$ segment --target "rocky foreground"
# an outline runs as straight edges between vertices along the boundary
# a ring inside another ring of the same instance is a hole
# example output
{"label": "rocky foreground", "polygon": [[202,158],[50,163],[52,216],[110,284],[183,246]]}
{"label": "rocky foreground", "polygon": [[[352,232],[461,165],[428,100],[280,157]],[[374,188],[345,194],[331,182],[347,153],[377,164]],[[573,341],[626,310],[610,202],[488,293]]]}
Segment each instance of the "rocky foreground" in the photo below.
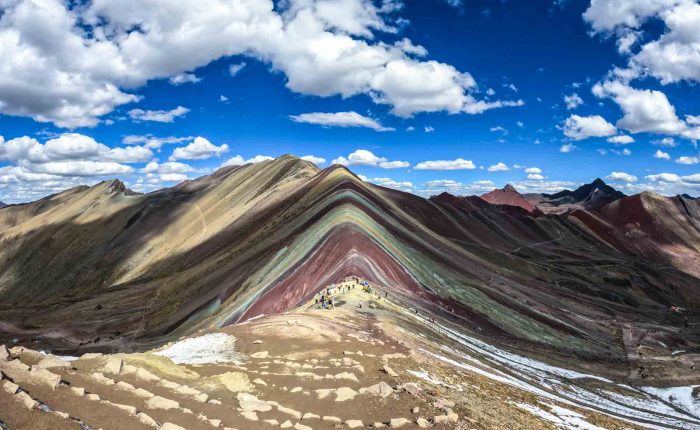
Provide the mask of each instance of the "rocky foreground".
{"label": "rocky foreground", "polygon": [[[214,428],[241,429],[291,428],[299,430],[349,428],[537,429],[541,428],[626,429],[642,428],[655,419],[657,428],[700,428],[700,419],[669,402],[657,402],[670,408],[656,416],[630,411],[624,421],[585,405],[577,406],[564,397],[548,394],[545,384],[533,390],[532,379],[514,380],[515,369],[498,370],[486,364],[486,359],[461,355],[458,344],[449,341],[449,329],[411,309],[404,309],[380,291],[370,293],[357,288],[335,296],[335,309],[317,309],[313,302],[284,315],[262,317],[217,331],[203,332],[145,353],[103,355],[95,352],[78,358],[53,356],[19,346],[0,348],[0,406],[0,429],[210,429]],[[563,377],[601,385],[605,379],[571,372]],[[570,391],[583,389],[568,385]]]}

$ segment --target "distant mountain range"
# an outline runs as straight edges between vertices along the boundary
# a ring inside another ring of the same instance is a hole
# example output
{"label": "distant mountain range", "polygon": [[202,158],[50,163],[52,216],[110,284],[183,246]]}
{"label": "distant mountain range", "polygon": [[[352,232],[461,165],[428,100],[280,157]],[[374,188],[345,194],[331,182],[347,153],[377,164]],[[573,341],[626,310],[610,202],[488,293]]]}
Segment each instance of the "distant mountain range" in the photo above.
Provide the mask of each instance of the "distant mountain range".
{"label": "distant mountain range", "polygon": [[7,204],[3,203],[5,202],[0,201],[0,208],[3,208],[7,206]]}
{"label": "distant mountain range", "polygon": [[[204,177],[147,194],[132,193],[118,180],[67,190],[32,203],[10,206],[0,211],[0,343],[16,338],[43,347],[79,352],[88,349],[119,350],[157,343],[204,329],[244,321],[257,316],[283,313],[313,297],[321,288],[347,276],[358,276],[380,285],[397,300],[424,312],[447,317],[468,331],[502,345],[537,355],[553,355],[586,361],[586,366],[619,366],[626,373],[636,355],[635,340],[653,326],[658,353],[700,347],[700,332],[683,328],[700,324],[700,312],[689,312],[681,319],[667,313],[671,306],[687,309],[700,308],[700,203],[695,200],[664,197],[649,192],[627,197],[598,181],[573,191],[531,198],[510,187],[479,197],[459,197],[444,193],[429,199],[365,183],[342,165],[323,169],[295,157],[286,156],[260,163],[224,168]],[[569,208],[561,213],[542,211],[536,200],[547,209]],[[645,349],[645,360],[656,352]]]}

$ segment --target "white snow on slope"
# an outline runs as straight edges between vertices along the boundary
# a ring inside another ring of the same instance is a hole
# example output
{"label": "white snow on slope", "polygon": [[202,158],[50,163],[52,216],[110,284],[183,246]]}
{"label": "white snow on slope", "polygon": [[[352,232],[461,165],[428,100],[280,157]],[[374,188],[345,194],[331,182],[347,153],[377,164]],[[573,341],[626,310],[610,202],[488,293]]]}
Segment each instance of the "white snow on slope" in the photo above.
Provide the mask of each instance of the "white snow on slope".
{"label": "white snow on slope", "polygon": [[244,362],[243,356],[235,350],[235,344],[236,338],[230,335],[222,333],[212,333],[179,341],[160,351],[153,354],[167,357],[177,364],[200,364],[223,363],[240,363]]}

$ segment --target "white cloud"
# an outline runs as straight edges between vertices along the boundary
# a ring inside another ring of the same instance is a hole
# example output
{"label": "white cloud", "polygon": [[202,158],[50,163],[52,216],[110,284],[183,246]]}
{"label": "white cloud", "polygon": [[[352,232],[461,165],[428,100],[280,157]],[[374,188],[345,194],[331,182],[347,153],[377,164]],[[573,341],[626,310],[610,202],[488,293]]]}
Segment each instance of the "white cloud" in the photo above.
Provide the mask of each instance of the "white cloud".
{"label": "white cloud", "polygon": [[618,136],[613,136],[607,139],[608,142],[618,145],[624,145],[632,143],[636,140],[630,136],[626,135],[616,135]]}
{"label": "white cloud", "polygon": [[654,158],[661,159],[670,160],[670,154],[667,153],[660,150],[657,150],[655,154],[654,153]]}
{"label": "white cloud", "polygon": [[696,164],[700,163],[700,158],[696,156],[681,156],[675,160],[676,163],[689,165]]}
{"label": "white cloud", "polygon": [[353,111],[347,112],[323,113],[319,112],[302,114],[298,115],[291,115],[290,118],[293,122],[315,124],[329,127],[366,127],[380,132],[389,131],[394,131],[394,128],[385,127],[376,120],[372,118],[364,116]]}
{"label": "white cloud", "polygon": [[676,141],[671,137],[666,137],[659,140],[652,141],[653,144],[664,147],[676,147],[677,145]]}
{"label": "white cloud", "polygon": [[[0,159],[19,163],[33,171],[40,164],[53,163],[53,168],[58,171],[55,163],[65,163],[76,161],[127,163],[138,163],[148,161],[154,155],[150,149],[138,146],[110,148],[96,141],[91,137],[76,133],[65,133],[46,141],[43,145],[35,139],[26,136],[5,141],[0,138]],[[102,169],[107,164],[95,165]],[[115,167],[115,171],[121,170]],[[42,173],[47,169],[41,169]]]}
{"label": "white cloud", "polygon": [[331,161],[332,164],[339,164],[347,166],[352,165],[357,165],[372,166],[387,169],[391,169],[408,167],[410,163],[403,161],[390,161],[383,157],[377,156],[370,151],[362,149],[358,149],[346,157],[339,157]]}
{"label": "white cloud", "polygon": [[180,137],[171,136],[165,137],[157,137],[149,134],[147,135],[128,135],[123,138],[122,143],[129,145],[133,145],[140,144],[147,148],[154,149],[158,149],[167,144],[175,144],[194,140],[192,136]]}
{"label": "white cloud", "polygon": [[564,144],[560,146],[559,152],[564,153],[568,153],[578,148],[575,145],[571,144]]}
{"label": "white cloud", "polygon": [[543,180],[546,178],[542,175],[537,173],[531,173],[527,175],[527,179],[532,180]]}
{"label": "white cloud", "polygon": [[225,103],[229,101],[229,98],[223,95],[220,95],[219,97],[219,101],[223,103]]}
{"label": "white cloud", "polygon": [[475,164],[471,160],[467,160],[460,158],[452,160],[440,160],[426,161],[418,163],[414,168],[416,170],[471,170],[476,168]]}
{"label": "white cloud", "polygon": [[[584,16],[595,32],[616,35],[618,39],[618,46],[621,53],[630,55],[628,65],[630,75],[652,75],[664,84],[685,80],[690,81],[700,81],[700,50],[696,49],[700,41],[700,4],[693,0],[614,0],[612,1],[592,1]],[[665,25],[660,35],[644,32],[643,24],[653,19],[658,19]],[[644,40],[636,53],[631,48],[639,40]]]}
{"label": "white cloud", "polygon": [[658,174],[648,175],[645,178],[649,181],[655,182],[659,181],[668,182],[677,182],[681,181],[681,177],[679,175],[672,173],[662,173]]}
{"label": "white cloud", "polygon": [[300,157],[303,160],[308,161],[315,164],[322,164],[326,162],[326,158],[319,157],[312,155],[308,155]]}
{"label": "white cloud", "polygon": [[[587,116],[580,116],[574,114],[565,120],[563,127],[563,131],[566,136],[575,140],[581,140],[593,137],[605,137],[610,136],[616,133],[616,128],[599,115]],[[569,151],[561,151],[565,152]]]}
{"label": "white cloud", "polygon": [[207,159],[216,156],[220,156],[228,151],[229,147],[225,143],[220,146],[216,146],[206,139],[202,137],[196,137],[193,142],[184,147],[179,147],[175,149],[170,157],[170,161],[183,160],[181,159],[192,160],[196,160]]}
{"label": "white cloud", "polygon": [[186,180],[189,179],[187,175],[183,174],[175,173],[167,173],[165,174],[159,175],[159,180],[162,182],[178,182],[178,183]]}
{"label": "white cloud", "polygon": [[537,174],[541,174],[542,172],[542,170],[540,168],[536,167],[528,167],[530,168],[526,168],[525,171],[526,173]]}
{"label": "white cloud", "polygon": [[424,132],[427,133],[435,132],[434,131],[435,129],[431,126],[425,126],[424,128]]}
{"label": "white cloud", "polygon": [[570,110],[575,108],[583,104],[583,99],[576,93],[574,93],[568,96],[564,95],[564,101],[566,105],[566,108]]}
{"label": "white cloud", "polygon": [[617,126],[633,133],[646,132],[669,134],[678,134],[687,129],[686,124],[677,117],[675,109],[668,100],[664,92],[653,90],[643,90],[635,89],[620,81],[608,81],[594,85],[593,92],[597,97],[606,98],[612,98],[620,107],[623,112],[623,118],[617,122]]}
{"label": "white cloud", "polygon": [[414,186],[412,182],[408,181],[396,181],[390,178],[380,177],[382,178],[364,178],[363,181],[368,182],[385,187],[399,190],[404,191],[409,191],[413,190]]}
{"label": "white cloud", "polygon": [[173,85],[177,86],[188,83],[199,83],[202,79],[198,77],[193,73],[180,73],[169,78],[169,83]]}
{"label": "white cloud", "polygon": [[509,167],[505,164],[501,162],[498,163],[490,166],[486,169],[490,172],[494,172],[505,171],[509,170]]}
{"label": "white cloud", "polygon": [[172,123],[177,118],[185,115],[190,111],[186,107],[179,106],[171,110],[159,110],[151,111],[153,110],[133,109],[128,112],[128,114],[134,121],[147,121],[167,123]]}
{"label": "white cloud", "polygon": [[142,173],[156,173],[160,174],[185,173],[192,172],[194,169],[189,165],[184,163],[176,162],[169,162],[159,163],[155,161],[151,161],[143,168],[141,170]]}
{"label": "white cloud", "polygon": [[244,62],[241,63],[231,64],[228,69],[229,75],[232,77],[234,77],[240,73],[240,72],[248,65]]}
{"label": "white cloud", "polygon": [[521,128],[525,127],[524,126],[524,123],[521,121],[516,121],[516,125]]}
{"label": "white cloud", "polygon": [[523,101],[485,101],[474,98],[477,87],[473,76],[449,64],[416,58],[425,52],[408,40],[393,45],[377,40],[376,33],[396,33],[404,18],[398,16],[401,3],[384,1],[379,5],[367,0],[306,1],[296,0],[278,3],[271,0],[189,0],[144,3],[140,0],[95,0],[77,7],[73,3],[60,0],[13,0],[4,4],[0,30],[0,44],[3,48],[3,60],[0,64],[0,113],[27,116],[66,127],[92,126],[118,106],[137,101],[139,97],[129,93],[151,80],[169,78],[189,72],[221,58],[242,55],[264,61],[272,70],[284,73],[287,88],[297,93],[324,97],[366,95],[375,103],[388,105],[394,114],[405,117],[421,112],[475,113],[506,106],[521,106]]}
{"label": "white cloud", "polygon": [[606,179],[612,181],[635,182],[639,179],[635,176],[624,172],[611,172],[610,174],[606,176]]}
{"label": "white cloud", "polygon": [[239,166],[247,164],[254,164],[259,163],[264,161],[273,160],[274,158],[270,156],[258,155],[248,159],[244,159],[241,155],[237,155],[227,160],[223,163],[222,163],[221,167],[232,166]]}

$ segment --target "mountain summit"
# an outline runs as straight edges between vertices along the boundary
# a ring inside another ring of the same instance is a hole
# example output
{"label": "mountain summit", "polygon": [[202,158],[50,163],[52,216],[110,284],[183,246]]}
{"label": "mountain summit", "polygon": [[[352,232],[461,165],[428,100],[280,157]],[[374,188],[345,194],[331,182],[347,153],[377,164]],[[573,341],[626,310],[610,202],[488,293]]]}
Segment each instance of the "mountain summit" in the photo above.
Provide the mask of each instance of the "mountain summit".
{"label": "mountain summit", "polygon": [[482,199],[492,204],[499,205],[517,206],[532,214],[538,212],[536,207],[525,199],[523,197],[514,186],[508,184],[503,188],[494,190],[481,196]]}
{"label": "mountain summit", "polygon": [[589,209],[601,207],[611,202],[620,199],[626,195],[606,184],[602,179],[598,178],[591,183],[583,185],[573,191],[566,190],[553,194],[543,194],[543,196],[549,199],[551,204],[558,206],[569,204],[580,205]]}

